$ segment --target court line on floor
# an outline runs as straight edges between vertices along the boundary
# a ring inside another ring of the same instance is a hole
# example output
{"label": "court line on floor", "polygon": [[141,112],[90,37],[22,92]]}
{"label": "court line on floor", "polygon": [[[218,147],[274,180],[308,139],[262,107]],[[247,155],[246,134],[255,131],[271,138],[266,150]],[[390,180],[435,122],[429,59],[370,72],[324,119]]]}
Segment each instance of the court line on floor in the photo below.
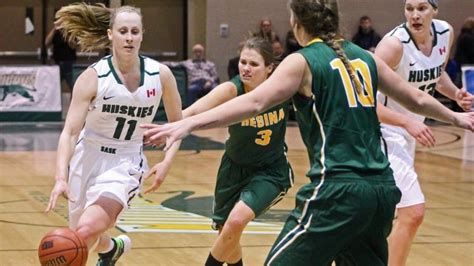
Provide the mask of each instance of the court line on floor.
{"label": "court line on floor", "polygon": [[19,202],[29,201],[26,199],[22,199],[18,200],[14,200],[4,201],[0,201],[0,204],[5,204]]}
{"label": "court line on floor", "polygon": [[12,224],[28,226],[45,227],[52,227],[56,228],[61,227],[67,227],[67,224],[61,225],[56,225],[38,224],[29,223],[17,222],[13,221],[5,220],[0,219],[0,223]]}
{"label": "court line on floor", "polygon": [[[180,249],[206,249],[211,248],[211,244],[207,246],[176,246],[154,247],[133,247],[132,250],[158,250],[175,249],[173,250]],[[467,245],[474,244],[474,241],[457,241],[435,242],[416,242],[416,241],[411,244],[420,245],[443,245],[447,244],[462,245]],[[0,249],[0,252],[37,252],[37,249]],[[263,248],[270,247],[273,245],[271,244],[267,245],[242,245],[243,248]]]}

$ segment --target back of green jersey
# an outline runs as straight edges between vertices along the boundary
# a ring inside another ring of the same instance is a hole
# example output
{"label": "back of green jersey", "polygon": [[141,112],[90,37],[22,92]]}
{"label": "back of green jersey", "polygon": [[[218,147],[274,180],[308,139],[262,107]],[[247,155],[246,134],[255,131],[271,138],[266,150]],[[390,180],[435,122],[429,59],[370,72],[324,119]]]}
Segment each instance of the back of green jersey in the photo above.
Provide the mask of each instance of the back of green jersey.
{"label": "back of green jersey", "polygon": [[308,151],[312,168],[308,173],[308,177],[318,177],[325,175],[347,177],[359,177],[380,175],[390,170],[387,158],[382,152],[380,145],[381,138],[380,127],[376,112],[376,91],[378,80],[375,63],[371,55],[364,50],[346,40],[341,43],[344,50],[363,85],[363,91],[357,92],[343,63],[337,56],[334,50],[321,41],[317,41],[307,46],[299,51],[305,58],[312,72],[312,99],[305,99],[298,95],[293,98],[301,134]]}

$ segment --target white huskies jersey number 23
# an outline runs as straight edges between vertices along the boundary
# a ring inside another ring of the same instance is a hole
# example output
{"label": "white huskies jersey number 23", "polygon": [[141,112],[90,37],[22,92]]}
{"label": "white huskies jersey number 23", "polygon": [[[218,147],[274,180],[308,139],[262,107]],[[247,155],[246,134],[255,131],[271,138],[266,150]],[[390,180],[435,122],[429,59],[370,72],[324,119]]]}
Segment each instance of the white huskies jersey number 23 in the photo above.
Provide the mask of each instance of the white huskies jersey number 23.
{"label": "white huskies jersey number 23", "polygon": [[[418,48],[405,24],[400,25],[388,34],[399,39],[403,46],[403,54],[399,64],[395,71],[404,79],[409,82],[412,86],[432,95],[439,79],[444,70],[444,65],[449,54],[450,34],[449,25],[447,22],[439,20],[432,20],[431,30],[433,37],[433,45],[431,54],[428,56],[424,55]],[[379,94],[379,102],[398,112],[402,113],[418,121],[423,121],[425,117],[410,112],[393,100]]]}

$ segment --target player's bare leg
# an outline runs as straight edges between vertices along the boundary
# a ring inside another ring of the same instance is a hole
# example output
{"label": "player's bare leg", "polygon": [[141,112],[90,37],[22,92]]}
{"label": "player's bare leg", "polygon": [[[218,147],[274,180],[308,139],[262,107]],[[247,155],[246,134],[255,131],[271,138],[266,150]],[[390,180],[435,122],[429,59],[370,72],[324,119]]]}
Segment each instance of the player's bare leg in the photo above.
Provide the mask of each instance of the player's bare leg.
{"label": "player's bare leg", "polygon": [[422,223],[425,209],[425,204],[423,203],[407,207],[397,209],[397,220],[396,220],[392,231],[389,238],[389,266],[405,266],[413,240],[419,227]]}
{"label": "player's bare leg", "polygon": [[[241,252],[235,252],[236,248],[241,247],[239,242],[243,231],[248,223],[255,218],[255,215],[251,208],[247,206],[244,202],[240,201],[233,208],[218,237],[214,243],[211,249],[211,254],[217,261],[224,262],[233,263],[241,259]],[[240,258],[236,257],[240,255]]]}

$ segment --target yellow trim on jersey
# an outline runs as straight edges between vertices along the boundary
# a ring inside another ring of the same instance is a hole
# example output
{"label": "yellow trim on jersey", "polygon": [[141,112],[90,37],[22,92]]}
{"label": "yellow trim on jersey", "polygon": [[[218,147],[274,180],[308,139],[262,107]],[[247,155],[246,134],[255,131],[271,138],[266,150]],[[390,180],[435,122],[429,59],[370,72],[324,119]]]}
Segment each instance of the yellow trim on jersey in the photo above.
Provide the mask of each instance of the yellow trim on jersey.
{"label": "yellow trim on jersey", "polygon": [[[317,37],[308,42],[305,46],[308,46],[314,43],[320,42],[324,42],[321,38]],[[343,39],[337,39],[334,41],[343,41]]]}
{"label": "yellow trim on jersey", "polygon": [[308,46],[314,43],[319,42],[323,42],[323,40],[318,37],[317,37],[313,39],[306,44],[306,46]]}

